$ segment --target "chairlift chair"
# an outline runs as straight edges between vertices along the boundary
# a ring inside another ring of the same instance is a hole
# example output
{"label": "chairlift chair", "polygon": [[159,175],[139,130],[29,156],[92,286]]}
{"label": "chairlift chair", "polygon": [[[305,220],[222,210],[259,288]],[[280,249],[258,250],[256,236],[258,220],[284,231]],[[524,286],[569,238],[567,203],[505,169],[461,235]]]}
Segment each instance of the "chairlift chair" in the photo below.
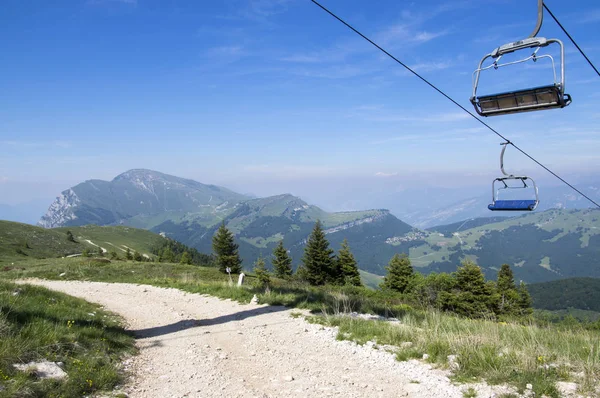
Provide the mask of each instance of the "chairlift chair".
{"label": "chairlift chair", "polygon": [[[489,116],[518,113],[555,108],[562,108],[571,104],[571,98],[569,94],[565,94],[565,75],[564,46],[561,40],[555,39],[548,39],[536,36],[540,29],[543,19],[543,0],[538,0],[538,22],[534,31],[528,38],[500,46],[482,58],[477,69],[473,72],[473,91],[470,100],[479,116]],[[540,87],[528,88],[495,94],[481,95],[477,96],[480,77],[482,71],[523,63],[531,60],[535,62],[543,57],[551,60],[554,74],[554,83]],[[560,46],[560,79],[557,79],[556,67],[553,56],[547,54],[538,55],[539,50],[555,43]],[[535,49],[532,54],[525,58],[512,62],[498,63],[504,55],[526,49]],[[484,67],[484,62],[489,58],[493,59],[492,63]]]}
{"label": "chairlift chair", "polygon": [[[534,180],[529,177],[523,176],[516,176],[506,173],[504,169],[503,157],[507,146],[510,142],[502,143],[503,146],[500,157],[500,164],[501,170],[504,176],[495,179],[492,184],[492,203],[488,205],[488,209],[494,211],[532,211],[536,209],[539,203],[539,197],[537,185]],[[532,198],[511,200],[504,199],[500,199],[500,191],[507,189],[527,189],[532,188],[533,192]],[[509,181],[519,181],[523,186],[511,186]],[[503,185],[496,189],[496,183],[500,183]],[[531,187],[527,184],[529,180],[531,183]]]}

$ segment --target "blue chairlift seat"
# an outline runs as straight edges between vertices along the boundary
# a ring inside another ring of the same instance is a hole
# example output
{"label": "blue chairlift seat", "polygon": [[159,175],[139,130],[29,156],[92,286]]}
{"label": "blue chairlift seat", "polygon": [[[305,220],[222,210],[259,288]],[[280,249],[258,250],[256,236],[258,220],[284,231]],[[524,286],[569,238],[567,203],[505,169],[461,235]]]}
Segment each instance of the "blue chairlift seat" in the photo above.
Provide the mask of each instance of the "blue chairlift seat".
{"label": "blue chairlift seat", "polygon": [[537,207],[538,201],[536,200],[495,200],[492,204],[488,205],[488,209],[494,211],[533,211]]}

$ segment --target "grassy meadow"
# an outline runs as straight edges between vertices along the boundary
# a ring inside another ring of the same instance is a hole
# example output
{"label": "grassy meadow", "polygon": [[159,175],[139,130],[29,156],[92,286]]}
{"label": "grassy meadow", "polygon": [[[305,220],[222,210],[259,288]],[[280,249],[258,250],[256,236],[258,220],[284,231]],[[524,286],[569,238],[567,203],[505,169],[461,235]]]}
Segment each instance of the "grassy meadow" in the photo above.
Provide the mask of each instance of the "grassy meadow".
{"label": "grassy meadow", "polygon": [[[126,375],[121,371],[121,362],[124,356],[135,353],[134,340],[121,326],[121,319],[103,310],[97,305],[40,287],[25,285],[18,285],[0,280],[0,397],[79,397],[99,391],[110,390],[123,381]],[[12,364],[25,364],[44,360],[61,363],[63,370],[69,375],[65,380],[39,379],[34,367],[19,372]]]}

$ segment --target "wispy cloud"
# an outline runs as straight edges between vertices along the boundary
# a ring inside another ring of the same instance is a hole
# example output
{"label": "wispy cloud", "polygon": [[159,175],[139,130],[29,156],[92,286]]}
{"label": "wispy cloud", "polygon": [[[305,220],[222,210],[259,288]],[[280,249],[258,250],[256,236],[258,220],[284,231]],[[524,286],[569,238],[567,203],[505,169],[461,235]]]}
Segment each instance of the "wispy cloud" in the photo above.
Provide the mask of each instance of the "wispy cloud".
{"label": "wispy cloud", "polygon": [[245,54],[243,47],[238,45],[232,46],[220,46],[211,48],[207,50],[206,54],[210,56],[240,56]]}
{"label": "wispy cloud", "polygon": [[362,120],[377,122],[419,122],[426,123],[430,122],[439,123],[460,122],[469,119],[470,117],[466,112],[451,112],[432,114],[426,114],[420,115],[416,114],[403,114],[396,111],[392,111],[382,107],[373,107],[371,108],[362,106],[354,109],[354,111],[348,116],[364,119]]}
{"label": "wispy cloud", "polygon": [[287,71],[300,76],[329,79],[344,79],[367,75],[377,72],[379,68],[363,65],[334,65],[318,68],[298,68],[289,70]]}
{"label": "wispy cloud", "polygon": [[381,31],[375,35],[376,41],[384,45],[390,46],[391,45],[400,45],[404,46],[409,45],[423,44],[437,38],[447,35],[449,32],[446,30],[434,32],[416,29],[415,27],[407,24],[398,24],[389,27]]}
{"label": "wispy cloud", "polygon": [[280,61],[298,63],[318,63],[323,61],[322,57],[318,55],[299,54],[296,54],[288,56],[279,59]]}
{"label": "wispy cloud", "polygon": [[0,141],[0,147],[3,146],[17,148],[43,148],[52,147],[57,148],[68,149],[73,146],[72,142],[68,141],[62,141],[58,140],[52,141],[30,141],[8,140]]}
{"label": "wispy cloud", "polygon": [[424,62],[412,65],[410,65],[411,69],[418,72],[426,72],[437,71],[447,69],[453,66],[453,63],[448,61],[441,61],[437,62]]}
{"label": "wispy cloud", "polygon": [[392,173],[382,172],[376,172],[374,175],[374,176],[379,177],[392,177],[397,176],[400,174],[396,172]]}
{"label": "wispy cloud", "polygon": [[597,10],[591,10],[579,15],[576,19],[578,23],[583,24],[593,23],[600,22],[600,9],[595,9]]}
{"label": "wispy cloud", "polygon": [[219,17],[220,19],[231,20],[243,20],[250,21],[267,26],[272,25],[271,21],[274,17],[287,11],[290,4],[295,0],[248,0],[250,1],[237,2],[243,4],[236,4],[235,12],[227,15],[223,15]]}

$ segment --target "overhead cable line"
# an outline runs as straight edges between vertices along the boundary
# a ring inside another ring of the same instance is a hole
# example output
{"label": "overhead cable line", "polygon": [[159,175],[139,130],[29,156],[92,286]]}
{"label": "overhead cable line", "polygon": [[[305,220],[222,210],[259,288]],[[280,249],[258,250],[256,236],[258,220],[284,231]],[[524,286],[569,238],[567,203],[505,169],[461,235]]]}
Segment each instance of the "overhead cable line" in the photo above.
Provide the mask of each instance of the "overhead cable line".
{"label": "overhead cable line", "polygon": [[478,117],[455,100],[436,86],[423,77],[411,68],[373,41],[328,9],[315,0],[310,0],[315,4],[357,34],[402,66],[451,102],[505,141],[506,143],[511,145],[520,152],[541,167],[586,199],[592,203],[597,207],[600,208],[600,204],[595,201],[568,182],[536,159],[520,148],[511,141]]}
{"label": "overhead cable line", "polygon": [[551,11],[545,3],[543,5],[544,7],[567,36],[579,51],[584,58],[586,59],[589,64],[600,77],[600,73],[599,71],[594,65],[584,52],[575,41],[572,37],[563,26],[556,17]]}

